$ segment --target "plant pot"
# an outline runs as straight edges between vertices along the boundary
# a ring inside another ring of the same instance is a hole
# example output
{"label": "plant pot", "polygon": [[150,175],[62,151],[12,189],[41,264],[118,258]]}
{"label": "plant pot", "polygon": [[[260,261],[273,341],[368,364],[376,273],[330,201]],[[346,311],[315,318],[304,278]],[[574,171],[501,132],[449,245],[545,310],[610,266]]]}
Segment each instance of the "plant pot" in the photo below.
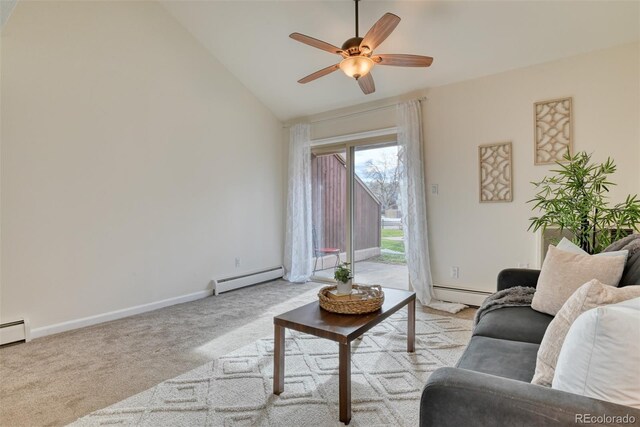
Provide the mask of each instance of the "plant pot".
{"label": "plant pot", "polygon": [[347,295],[351,293],[352,289],[352,282],[350,279],[349,281],[345,283],[340,281],[337,282],[337,294],[340,295]]}

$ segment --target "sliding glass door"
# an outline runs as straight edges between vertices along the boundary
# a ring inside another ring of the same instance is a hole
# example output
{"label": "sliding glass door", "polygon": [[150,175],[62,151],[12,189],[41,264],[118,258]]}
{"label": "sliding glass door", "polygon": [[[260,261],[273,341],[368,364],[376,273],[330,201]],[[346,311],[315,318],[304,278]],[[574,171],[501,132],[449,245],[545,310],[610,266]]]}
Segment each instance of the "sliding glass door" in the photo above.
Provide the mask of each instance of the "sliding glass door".
{"label": "sliding glass door", "polygon": [[398,160],[398,148],[396,143],[379,145],[369,145],[353,147],[354,175],[353,209],[354,225],[352,230],[354,246],[353,254],[355,282],[366,284],[380,284],[384,286],[408,290],[408,277],[404,247],[404,237],[401,217]]}
{"label": "sliding glass door", "polygon": [[404,237],[401,217],[398,169],[398,149],[395,141],[375,144],[359,143],[348,144],[329,150],[318,150],[312,155],[313,235],[315,280],[332,280],[336,262],[350,262],[355,277],[354,283],[373,284],[408,290],[408,276],[404,252]]}
{"label": "sliding glass door", "polygon": [[345,149],[338,149],[324,154],[312,154],[311,166],[312,198],[312,227],[314,266],[314,274],[317,279],[333,279],[333,272],[338,263],[348,261],[347,252],[347,184],[348,178]]}

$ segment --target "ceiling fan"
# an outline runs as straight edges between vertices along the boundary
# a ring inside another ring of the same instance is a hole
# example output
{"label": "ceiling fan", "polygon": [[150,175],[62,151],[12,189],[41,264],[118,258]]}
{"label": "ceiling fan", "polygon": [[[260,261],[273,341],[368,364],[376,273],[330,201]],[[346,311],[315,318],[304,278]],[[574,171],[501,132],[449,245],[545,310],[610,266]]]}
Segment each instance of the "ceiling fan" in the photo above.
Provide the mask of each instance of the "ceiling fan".
{"label": "ceiling fan", "polygon": [[355,36],[345,41],[340,48],[320,40],[295,32],[289,35],[292,39],[319,49],[342,56],[341,62],[322,69],[297,81],[302,84],[310,82],[340,69],[348,76],[356,79],[364,94],[372,94],[375,90],[375,85],[370,71],[376,64],[381,65],[411,67],[429,67],[433,61],[432,57],[416,55],[400,54],[381,54],[373,55],[373,51],[392,33],[400,21],[400,17],[390,13],[386,13],[373,25],[364,38],[359,37],[358,4],[359,0],[355,0]]}

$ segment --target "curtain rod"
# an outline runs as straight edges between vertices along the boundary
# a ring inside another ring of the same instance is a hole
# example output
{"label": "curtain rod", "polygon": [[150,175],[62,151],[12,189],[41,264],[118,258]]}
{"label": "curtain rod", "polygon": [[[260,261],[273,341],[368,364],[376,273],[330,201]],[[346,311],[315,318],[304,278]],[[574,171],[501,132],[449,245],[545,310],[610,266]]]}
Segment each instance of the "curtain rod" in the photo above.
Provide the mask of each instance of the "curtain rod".
{"label": "curtain rod", "polygon": [[[375,107],[368,109],[342,115],[333,116],[325,118],[304,122],[303,123],[313,124],[327,121],[340,119],[364,114],[369,113],[374,111],[383,110],[395,107],[400,104],[399,102],[383,106]],[[416,99],[420,102],[422,102],[428,99],[428,98],[424,96]],[[289,128],[296,123],[293,123],[288,125],[284,125],[283,128]]]}

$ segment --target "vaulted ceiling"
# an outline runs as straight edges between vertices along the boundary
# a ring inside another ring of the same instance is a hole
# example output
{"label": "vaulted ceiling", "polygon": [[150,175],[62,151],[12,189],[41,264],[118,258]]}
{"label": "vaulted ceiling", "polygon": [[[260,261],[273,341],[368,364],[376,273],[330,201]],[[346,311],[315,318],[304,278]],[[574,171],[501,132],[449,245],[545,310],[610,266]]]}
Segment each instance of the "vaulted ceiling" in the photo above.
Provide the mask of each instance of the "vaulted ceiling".
{"label": "vaulted ceiling", "polygon": [[638,40],[640,33],[640,2],[632,1],[369,1],[360,1],[360,29],[361,35],[387,11],[403,18],[394,33],[377,49],[376,53],[408,53],[432,56],[436,59],[429,69],[418,69],[376,66],[373,71],[377,89],[375,94],[364,96],[355,81],[338,72],[304,85],[298,84],[297,79],[339,61],[340,57],[293,41],[287,36],[292,32],[300,32],[340,46],[344,40],[354,36],[354,18],[353,1],[175,1],[165,0],[163,4],[213,55],[282,120],[352,105],[531,65]]}

